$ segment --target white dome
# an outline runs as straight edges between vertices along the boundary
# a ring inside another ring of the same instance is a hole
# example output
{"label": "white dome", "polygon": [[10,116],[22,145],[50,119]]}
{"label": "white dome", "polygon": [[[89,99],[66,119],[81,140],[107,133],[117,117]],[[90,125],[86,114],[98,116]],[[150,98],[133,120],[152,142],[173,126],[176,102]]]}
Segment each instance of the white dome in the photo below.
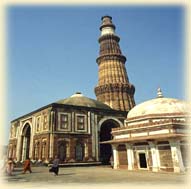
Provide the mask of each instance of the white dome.
{"label": "white dome", "polygon": [[129,112],[127,118],[130,119],[138,117],[145,117],[159,115],[167,116],[183,114],[187,114],[187,113],[191,114],[191,104],[185,101],[179,100],[178,99],[159,97],[161,98],[158,98],[146,101],[136,106],[132,109]]}

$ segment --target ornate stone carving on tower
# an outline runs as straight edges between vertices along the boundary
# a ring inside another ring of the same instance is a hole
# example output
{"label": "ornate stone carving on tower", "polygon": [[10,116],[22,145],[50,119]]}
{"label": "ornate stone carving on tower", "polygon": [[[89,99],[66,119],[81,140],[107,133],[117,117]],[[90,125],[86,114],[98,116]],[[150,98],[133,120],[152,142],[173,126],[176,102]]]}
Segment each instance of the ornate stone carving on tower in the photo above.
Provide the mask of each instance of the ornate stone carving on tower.
{"label": "ornate stone carving on tower", "polygon": [[96,60],[99,68],[98,75],[98,84],[95,88],[95,93],[98,101],[100,101],[108,105],[112,108],[117,110],[128,111],[135,106],[134,95],[135,91],[135,87],[131,84],[130,85],[125,66],[126,57],[122,55],[119,44],[120,39],[115,33],[115,26],[112,22],[112,17],[108,16],[104,16],[102,19],[102,24],[100,28],[101,32],[101,35],[99,39],[100,47],[100,51],[99,56]]}

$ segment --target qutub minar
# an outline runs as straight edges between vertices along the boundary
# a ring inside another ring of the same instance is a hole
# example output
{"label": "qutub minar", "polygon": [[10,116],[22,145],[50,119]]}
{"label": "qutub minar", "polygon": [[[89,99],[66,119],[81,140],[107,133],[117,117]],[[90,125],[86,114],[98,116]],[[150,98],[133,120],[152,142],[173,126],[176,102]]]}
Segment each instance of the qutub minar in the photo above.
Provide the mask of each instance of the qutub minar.
{"label": "qutub minar", "polygon": [[79,92],[66,99],[63,99],[45,106],[11,121],[10,135],[7,156],[13,158],[16,163],[22,162],[29,157],[33,163],[43,163],[47,164],[51,162],[55,155],[58,155],[61,165],[75,165],[82,164],[86,165],[93,164],[109,164],[112,158],[114,162],[114,169],[123,168],[130,170],[146,170],[156,172],[160,171],[183,172],[190,168],[187,150],[190,145],[187,141],[190,132],[191,104],[187,102],[171,98],[164,98],[160,88],[158,89],[157,98],[152,99],[135,106],[134,96],[135,88],[129,81],[125,66],[126,58],[121,52],[119,44],[120,39],[115,33],[115,26],[112,22],[112,17],[108,16],[103,16],[101,27],[101,35],[99,39],[100,47],[100,51],[97,63],[99,68],[98,77],[98,84],[95,88],[96,100],[86,97]]}
{"label": "qutub minar", "polygon": [[95,93],[98,101],[100,101],[108,105],[112,108],[116,110],[128,111],[135,106],[134,95],[135,89],[133,85],[129,83],[129,81],[125,67],[126,57],[122,55],[120,48],[119,43],[120,38],[115,34],[115,26],[112,22],[112,18],[110,16],[102,17],[102,24],[100,28],[101,32],[101,35],[99,39],[100,47],[100,54],[97,59],[97,63],[99,67],[99,77],[98,84],[95,89]]}

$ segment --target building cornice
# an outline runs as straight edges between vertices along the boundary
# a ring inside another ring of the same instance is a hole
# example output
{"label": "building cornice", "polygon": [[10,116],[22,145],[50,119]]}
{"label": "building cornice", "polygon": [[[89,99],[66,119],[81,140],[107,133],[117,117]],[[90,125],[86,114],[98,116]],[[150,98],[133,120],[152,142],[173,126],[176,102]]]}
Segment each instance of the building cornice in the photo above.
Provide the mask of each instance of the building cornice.
{"label": "building cornice", "polygon": [[161,127],[159,128],[169,125],[173,126],[174,125],[186,126],[190,124],[187,124],[187,122],[182,120],[177,120],[171,119],[169,120],[162,120],[154,122],[143,123],[137,124],[131,126],[127,126],[123,128],[112,128],[112,134],[114,133],[118,133],[118,134],[122,132],[134,130],[144,129],[148,129],[147,130],[152,128]]}
{"label": "building cornice", "polygon": [[127,118],[129,119],[125,122],[128,123],[134,122],[141,121],[149,119],[155,119],[159,118],[161,119],[166,118],[164,119],[170,118],[174,118],[178,117],[176,118],[185,117],[191,117],[191,114],[187,113],[181,113],[183,112],[178,113],[179,112],[175,113],[167,113],[153,114],[149,114],[141,116],[137,116],[129,118]]}
{"label": "building cornice", "polygon": [[120,143],[122,144],[126,142],[131,142],[135,143],[135,142],[157,140],[167,140],[173,138],[183,138],[187,137],[189,140],[190,136],[191,135],[185,134],[179,134],[175,133],[172,133],[168,134],[155,135],[143,136],[129,138],[117,139],[115,139],[107,141],[100,142],[100,144],[113,144],[117,143],[120,144]]}
{"label": "building cornice", "polygon": [[26,114],[11,121],[11,123],[15,122],[26,117],[26,118],[38,112],[48,108],[52,108],[50,109],[53,110],[56,108],[66,108],[77,109],[79,110],[84,109],[89,111],[100,112],[100,110],[103,112],[108,113],[121,114],[126,117],[127,113],[126,111],[122,111],[111,109],[104,109],[92,107],[78,106],[64,104],[52,103],[51,104],[44,106],[27,114]]}

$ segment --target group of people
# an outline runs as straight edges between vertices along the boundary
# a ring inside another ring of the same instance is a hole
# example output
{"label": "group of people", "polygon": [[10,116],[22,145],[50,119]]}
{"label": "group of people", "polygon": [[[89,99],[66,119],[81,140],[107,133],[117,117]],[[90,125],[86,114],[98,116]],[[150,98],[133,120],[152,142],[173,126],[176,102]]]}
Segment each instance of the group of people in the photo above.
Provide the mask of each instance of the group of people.
{"label": "group of people", "polygon": [[[5,173],[9,176],[11,176],[13,174],[14,168],[15,163],[14,162],[12,158],[9,158],[6,162],[2,168]],[[55,156],[55,158],[52,163],[52,167],[49,170],[49,172],[51,172],[56,176],[58,175],[59,171],[59,160],[57,156]],[[24,161],[23,168],[23,172],[21,173],[25,174],[28,170],[31,174],[32,172],[31,167],[31,163],[30,158],[26,158],[26,160]]]}
{"label": "group of people", "polygon": [[[12,158],[8,158],[7,162],[6,160],[5,162],[1,169],[2,169],[4,173],[5,173],[9,176],[11,176],[13,173],[15,165],[15,163]],[[28,171],[31,173],[32,173],[31,166],[30,158],[28,158],[24,161],[23,168],[23,174],[27,173],[25,172]]]}

